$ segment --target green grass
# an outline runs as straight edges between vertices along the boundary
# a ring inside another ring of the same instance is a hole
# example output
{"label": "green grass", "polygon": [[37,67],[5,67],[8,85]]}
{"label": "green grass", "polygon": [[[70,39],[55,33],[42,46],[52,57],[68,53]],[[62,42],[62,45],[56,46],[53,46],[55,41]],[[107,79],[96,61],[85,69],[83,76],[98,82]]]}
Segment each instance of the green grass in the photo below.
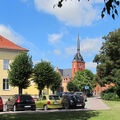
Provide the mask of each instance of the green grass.
{"label": "green grass", "polygon": [[111,109],[110,110],[92,111],[87,111],[71,112],[63,112],[47,113],[37,113],[21,114],[6,114],[0,115],[0,120],[120,120],[120,101],[114,102],[116,101],[105,101],[107,105],[111,107]]}

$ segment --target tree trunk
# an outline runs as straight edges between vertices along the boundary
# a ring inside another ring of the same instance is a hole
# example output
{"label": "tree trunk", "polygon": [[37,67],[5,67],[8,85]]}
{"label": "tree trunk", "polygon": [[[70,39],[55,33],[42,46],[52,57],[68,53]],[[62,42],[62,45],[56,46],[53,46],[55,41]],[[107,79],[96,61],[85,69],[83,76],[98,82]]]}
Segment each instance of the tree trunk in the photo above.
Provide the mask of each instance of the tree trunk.
{"label": "tree trunk", "polygon": [[19,93],[21,96],[22,92],[22,87],[19,86]]}
{"label": "tree trunk", "polygon": [[53,91],[53,95],[55,93],[54,89]]}
{"label": "tree trunk", "polygon": [[39,98],[40,98],[42,94],[42,90],[39,89]]}

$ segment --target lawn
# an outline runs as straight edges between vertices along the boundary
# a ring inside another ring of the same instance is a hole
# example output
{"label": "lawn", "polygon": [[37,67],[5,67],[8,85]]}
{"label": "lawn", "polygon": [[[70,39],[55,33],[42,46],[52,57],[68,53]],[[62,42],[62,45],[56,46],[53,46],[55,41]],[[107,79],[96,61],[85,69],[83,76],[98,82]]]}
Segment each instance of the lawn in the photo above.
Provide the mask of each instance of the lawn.
{"label": "lawn", "polygon": [[110,101],[105,101],[107,105],[111,107],[111,109],[110,110],[92,111],[88,111],[72,112],[63,112],[47,113],[39,113],[23,114],[6,114],[0,115],[0,120],[120,120],[120,102]]}

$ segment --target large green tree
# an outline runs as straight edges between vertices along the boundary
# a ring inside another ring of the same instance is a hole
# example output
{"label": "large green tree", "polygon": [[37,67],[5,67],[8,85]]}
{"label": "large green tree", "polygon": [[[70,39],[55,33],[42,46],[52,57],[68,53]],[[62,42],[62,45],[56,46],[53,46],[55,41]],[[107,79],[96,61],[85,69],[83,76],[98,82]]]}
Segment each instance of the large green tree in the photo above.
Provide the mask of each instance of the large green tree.
{"label": "large green tree", "polygon": [[18,87],[19,89],[19,94],[22,94],[22,89],[26,89],[28,87],[30,82],[29,79],[32,72],[32,67],[33,65],[32,61],[32,57],[31,57],[25,53],[23,54],[19,54],[21,55],[16,56],[15,60],[10,64],[10,68],[8,72],[8,77],[9,83],[11,86]]}
{"label": "large green tree", "polygon": [[[37,85],[38,85],[38,89],[40,90],[40,95],[41,93],[41,89],[42,91],[45,86],[46,86],[48,90],[49,88],[53,83],[54,81],[54,68],[51,64],[50,62],[42,61],[41,62],[35,65],[34,70],[34,80]],[[47,94],[49,94],[48,92]]]}
{"label": "large green tree", "polygon": [[89,70],[86,69],[82,71],[77,71],[75,74],[75,76],[73,82],[77,87],[78,87],[79,91],[83,91],[84,93],[85,89],[85,86],[89,86],[89,91],[92,92],[94,87],[96,84],[95,79],[95,75]]}
{"label": "large green tree", "polygon": [[103,37],[103,38],[105,41],[102,46],[98,55],[95,56],[94,61],[95,62],[97,63],[97,79],[99,84],[103,86],[106,84],[114,83],[115,85],[119,87],[120,85],[120,29],[116,30],[114,32],[110,32],[108,35]]}
{"label": "large green tree", "polygon": [[58,92],[61,86],[62,79],[60,73],[59,73],[55,71],[54,72],[54,80],[51,86],[51,89],[53,92],[54,95],[54,92],[58,90]]}
{"label": "large green tree", "polygon": [[[111,15],[113,19],[115,19],[115,15],[118,15],[118,6],[120,5],[120,1],[118,0],[104,0],[104,6],[101,12],[101,17],[103,18],[105,16],[105,12],[107,12],[107,14]],[[57,6],[61,8],[63,5],[64,1],[66,2],[70,0],[59,0],[58,1],[58,2]],[[83,0],[77,0],[79,2]],[[89,0],[87,1],[91,1],[93,0]]]}

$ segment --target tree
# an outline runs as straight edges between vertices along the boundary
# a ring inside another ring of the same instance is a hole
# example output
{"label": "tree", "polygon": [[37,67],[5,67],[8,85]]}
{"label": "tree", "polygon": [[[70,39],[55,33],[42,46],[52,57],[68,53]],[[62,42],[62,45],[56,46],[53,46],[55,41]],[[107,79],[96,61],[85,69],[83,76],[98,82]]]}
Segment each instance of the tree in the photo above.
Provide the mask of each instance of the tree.
{"label": "tree", "polygon": [[81,71],[77,71],[75,74],[74,81],[73,79],[74,84],[78,87],[79,91],[85,92],[85,86],[89,86],[89,91],[92,92],[94,87],[95,87],[96,83],[95,80],[95,76],[91,71],[86,69],[86,70]]}
{"label": "tree", "polygon": [[35,65],[34,70],[34,78],[33,78],[35,83],[37,84],[37,87],[39,91],[39,98],[41,96],[42,92],[43,88],[44,90],[45,84],[44,80],[41,76],[42,72],[41,74],[42,68],[41,66],[43,65],[40,63],[39,63]]}
{"label": "tree", "polygon": [[104,40],[105,38],[105,41],[102,46],[98,55],[96,55],[93,61],[94,62],[98,63],[97,68],[97,76],[98,82],[101,86],[105,86],[103,85],[113,83],[117,86],[120,86],[120,29],[116,30],[114,32],[110,32],[108,35],[103,37]]}
{"label": "tree", "polygon": [[62,79],[59,73],[55,71],[54,72],[54,80],[52,86],[51,84],[51,89],[53,92],[54,95],[54,91],[61,89],[60,88],[60,84],[61,86]]}
{"label": "tree", "polygon": [[[102,11],[101,12],[101,17],[103,18],[105,15],[106,10],[107,12],[107,14],[111,15],[112,13],[112,18],[115,19],[115,15],[118,15],[117,7],[120,5],[120,1],[118,0],[104,0],[104,3],[105,5]],[[63,2],[68,0],[59,0],[57,5],[60,9],[63,5]],[[76,0],[79,2],[80,2],[80,0]],[[91,0],[87,0],[89,1]]]}
{"label": "tree", "polygon": [[68,91],[73,92],[79,91],[79,90],[78,86],[73,82],[75,81],[69,81],[67,85],[67,87]]}
{"label": "tree", "polygon": [[[43,89],[46,85],[47,89],[50,89],[49,88],[53,83],[54,81],[54,69],[50,62],[42,61],[41,62],[35,65],[34,70],[34,80],[35,82],[38,86],[39,91],[40,89],[40,93],[42,89],[43,91]],[[47,90],[47,92],[49,91]],[[48,94],[50,93],[48,93],[46,93]]]}
{"label": "tree", "polygon": [[32,57],[31,57],[25,53],[23,54],[19,54],[21,55],[16,56],[15,60],[10,64],[10,70],[8,72],[8,76],[9,84],[15,87],[18,87],[19,89],[19,94],[22,94],[22,89],[26,89],[29,85],[30,82],[29,79],[32,72],[32,68],[33,64],[32,61]]}

